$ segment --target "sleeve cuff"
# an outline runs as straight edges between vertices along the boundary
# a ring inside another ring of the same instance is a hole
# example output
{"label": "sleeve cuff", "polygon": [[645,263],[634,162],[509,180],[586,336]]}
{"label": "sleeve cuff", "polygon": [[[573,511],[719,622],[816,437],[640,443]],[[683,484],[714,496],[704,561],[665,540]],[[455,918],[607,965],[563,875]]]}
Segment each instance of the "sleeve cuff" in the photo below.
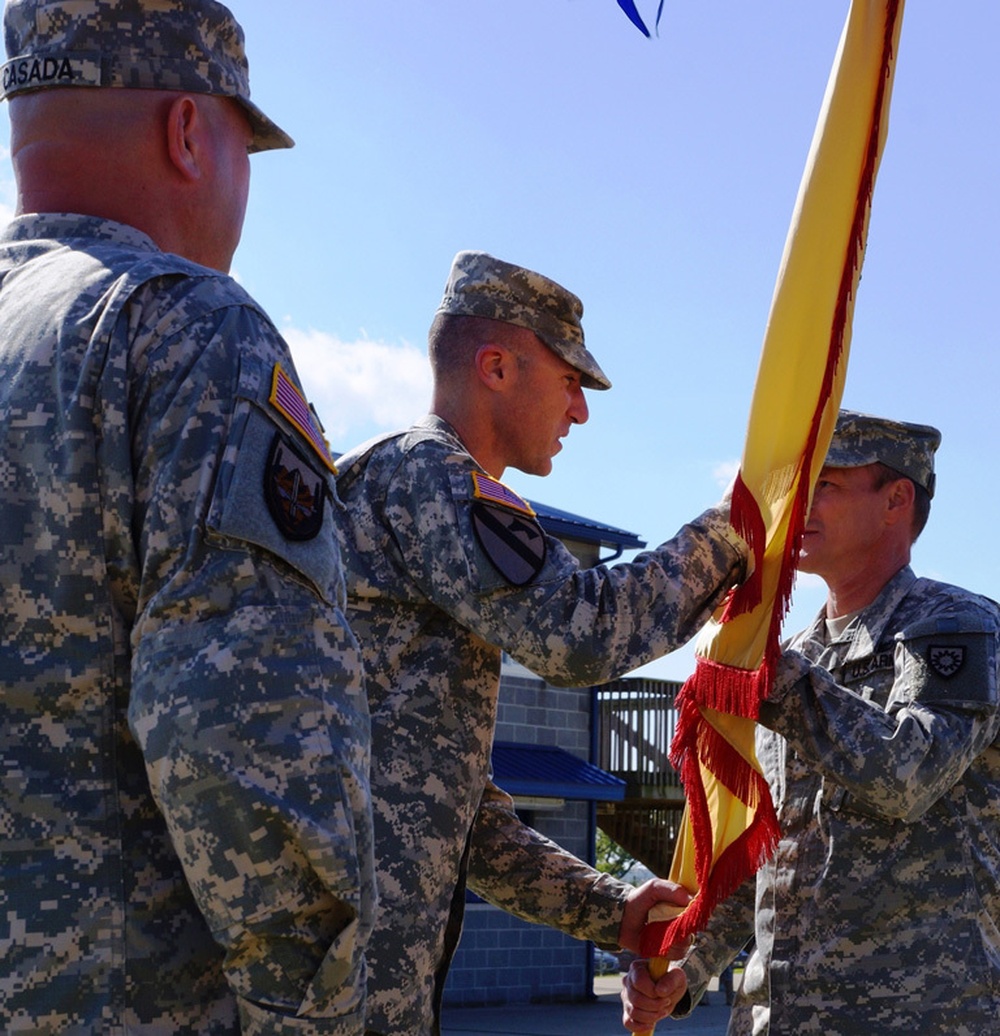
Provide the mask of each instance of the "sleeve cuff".
{"label": "sleeve cuff", "polygon": [[720,504],[704,512],[694,523],[725,542],[734,555],[734,560],[740,565],[742,570],[737,582],[744,582],[753,573],[753,558],[746,542],[730,524],[730,510],[728,505]]}

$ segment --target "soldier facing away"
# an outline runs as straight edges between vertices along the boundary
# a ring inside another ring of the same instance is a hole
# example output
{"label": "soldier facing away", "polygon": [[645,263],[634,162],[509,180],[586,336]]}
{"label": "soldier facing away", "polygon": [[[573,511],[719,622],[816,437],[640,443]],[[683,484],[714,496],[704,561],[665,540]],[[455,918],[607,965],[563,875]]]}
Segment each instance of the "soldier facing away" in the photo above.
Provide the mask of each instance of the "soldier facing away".
{"label": "soldier facing away", "polygon": [[251,152],[291,146],[292,141],[251,102],[242,31],[227,8],[210,0],[8,0],[3,16],[18,216],[0,234],[0,762],[0,1030],[6,1032],[225,1036],[362,1032],[365,982],[363,950],[373,911],[367,713],[358,648],[343,615],[344,585],[332,526],[338,511],[329,452],[301,391],[287,346],[262,310],[227,274],[242,229]]}

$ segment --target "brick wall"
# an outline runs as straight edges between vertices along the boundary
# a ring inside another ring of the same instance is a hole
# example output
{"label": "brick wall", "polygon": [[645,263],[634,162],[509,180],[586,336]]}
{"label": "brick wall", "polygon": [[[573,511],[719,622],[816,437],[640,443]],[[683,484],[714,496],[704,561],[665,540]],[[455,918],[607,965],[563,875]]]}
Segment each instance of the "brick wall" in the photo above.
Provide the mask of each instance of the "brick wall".
{"label": "brick wall", "polygon": [[[445,1005],[500,1005],[513,1003],[582,1000],[591,996],[590,944],[545,927],[525,922],[470,896],[463,934],[451,968],[444,996]],[[497,740],[557,746],[591,762],[591,690],[553,688],[522,667],[505,659],[498,707]],[[522,811],[523,820],[582,859],[593,860],[592,804],[567,800],[558,806],[533,803],[531,811]]]}

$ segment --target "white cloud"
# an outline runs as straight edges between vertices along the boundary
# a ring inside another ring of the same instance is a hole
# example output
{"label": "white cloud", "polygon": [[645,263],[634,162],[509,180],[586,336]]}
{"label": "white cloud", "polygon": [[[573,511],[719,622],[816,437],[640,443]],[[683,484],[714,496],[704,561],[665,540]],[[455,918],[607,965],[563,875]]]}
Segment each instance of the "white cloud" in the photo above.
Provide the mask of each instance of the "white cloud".
{"label": "white cloud", "polygon": [[740,468],[740,460],[737,459],[733,460],[729,460],[718,463],[713,467],[712,474],[716,482],[719,486],[724,488],[729,486],[735,478]]}
{"label": "white cloud", "polygon": [[344,449],[379,431],[406,427],[427,411],[430,404],[432,377],[426,353],[408,342],[391,344],[364,339],[346,342],[329,333],[284,326],[282,333],[288,342],[306,394],[315,407],[325,427],[326,436],[335,450]]}

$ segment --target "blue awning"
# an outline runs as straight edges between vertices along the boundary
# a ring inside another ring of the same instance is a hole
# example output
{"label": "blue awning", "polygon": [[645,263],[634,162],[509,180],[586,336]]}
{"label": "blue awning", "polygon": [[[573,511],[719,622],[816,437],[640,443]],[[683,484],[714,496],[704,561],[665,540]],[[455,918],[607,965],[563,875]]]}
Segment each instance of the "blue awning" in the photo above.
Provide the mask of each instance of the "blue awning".
{"label": "blue awning", "polygon": [[511,795],[596,801],[620,801],[624,799],[626,782],[558,747],[494,741],[492,754],[494,783]]}
{"label": "blue awning", "polygon": [[647,544],[634,533],[531,500],[529,502],[535,511],[540,524],[547,533],[562,539],[568,538],[616,549],[620,553],[628,549],[640,549]]}

